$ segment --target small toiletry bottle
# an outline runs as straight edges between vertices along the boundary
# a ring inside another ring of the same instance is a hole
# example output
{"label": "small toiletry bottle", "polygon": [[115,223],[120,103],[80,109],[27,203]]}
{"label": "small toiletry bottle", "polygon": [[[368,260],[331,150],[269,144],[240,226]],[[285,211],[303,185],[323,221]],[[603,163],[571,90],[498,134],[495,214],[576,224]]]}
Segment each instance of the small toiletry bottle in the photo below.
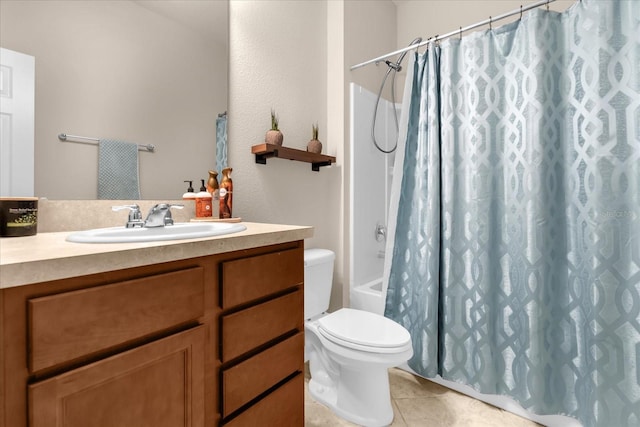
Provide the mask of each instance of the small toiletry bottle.
{"label": "small toiletry bottle", "polygon": [[196,217],[201,218],[212,217],[212,198],[211,193],[207,192],[205,186],[204,179],[202,179],[202,184],[200,190],[196,195],[195,202],[196,200]]}
{"label": "small toiletry bottle", "polygon": [[211,193],[214,201],[218,200],[219,196],[219,186],[217,178],[218,173],[219,172],[210,170],[209,173],[209,177],[207,183],[207,191]]}
{"label": "small toiletry bottle", "polygon": [[217,177],[218,172],[213,170],[209,170],[209,177],[207,183],[207,191],[211,193],[212,197],[212,216],[217,218],[218,214],[214,211],[218,209],[219,193],[219,185]]}
{"label": "small toiletry bottle", "polygon": [[192,186],[192,181],[187,180],[183,181],[186,183],[188,182],[189,184],[189,188],[188,186],[187,192],[184,193],[182,197],[185,200],[192,200],[196,198],[196,194]]}
{"label": "small toiletry bottle", "polygon": [[233,183],[230,175],[232,171],[232,168],[226,168],[222,170],[223,177],[220,183],[219,196],[219,204],[220,208],[219,213],[219,219],[225,219],[232,218],[232,205],[233,187]]}

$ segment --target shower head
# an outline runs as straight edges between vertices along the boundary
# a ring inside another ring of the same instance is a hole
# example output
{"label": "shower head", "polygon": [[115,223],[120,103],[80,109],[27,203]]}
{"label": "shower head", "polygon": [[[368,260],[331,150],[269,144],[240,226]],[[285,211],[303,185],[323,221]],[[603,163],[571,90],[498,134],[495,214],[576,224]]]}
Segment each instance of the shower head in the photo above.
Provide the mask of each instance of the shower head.
{"label": "shower head", "polygon": [[[401,64],[400,66],[401,58],[399,61],[395,63],[388,60],[385,61],[385,62],[388,66],[390,68],[397,72],[401,71],[402,69]],[[404,56],[404,53],[403,54]]]}
{"label": "shower head", "polygon": [[[395,63],[391,62],[392,61],[386,60],[385,62],[390,68],[397,72],[399,72],[402,70],[401,63],[405,56],[407,52],[408,51],[404,51],[399,57]],[[412,46],[421,42],[423,38],[419,37],[415,39],[408,46]]]}
{"label": "shower head", "polygon": [[394,85],[395,86],[396,73],[402,70],[401,63],[408,51],[415,46],[417,50],[418,45],[422,42],[422,38],[418,37],[409,44],[409,48],[400,55],[396,62],[392,62],[388,60],[385,61],[388,67],[381,83],[374,109],[371,130],[371,135],[372,141],[377,150],[385,154],[393,153],[396,150],[398,142],[398,137],[396,137],[396,143],[394,147],[388,150],[381,147],[376,140],[375,131],[378,107],[384,87],[387,78],[391,75],[391,98],[394,114],[396,132],[399,132],[398,115],[396,106]]}

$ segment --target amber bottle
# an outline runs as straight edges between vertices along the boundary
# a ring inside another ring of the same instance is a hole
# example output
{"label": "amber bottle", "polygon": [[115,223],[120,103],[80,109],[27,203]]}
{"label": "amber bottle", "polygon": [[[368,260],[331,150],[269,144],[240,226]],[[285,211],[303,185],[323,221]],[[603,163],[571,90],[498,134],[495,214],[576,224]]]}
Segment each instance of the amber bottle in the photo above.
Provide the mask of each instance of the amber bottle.
{"label": "amber bottle", "polygon": [[232,205],[233,187],[233,183],[231,177],[232,168],[225,168],[221,171],[223,176],[219,186],[219,219],[225,219],[232,218]]}
{"label": "amber bottle", "polygon": [[219,188],[219,184],[217,178],[218,173],[217,171],[209,170],[209,177],[207,183],[207,191],[212,194],[213,200],[216,200],[218,197]]}

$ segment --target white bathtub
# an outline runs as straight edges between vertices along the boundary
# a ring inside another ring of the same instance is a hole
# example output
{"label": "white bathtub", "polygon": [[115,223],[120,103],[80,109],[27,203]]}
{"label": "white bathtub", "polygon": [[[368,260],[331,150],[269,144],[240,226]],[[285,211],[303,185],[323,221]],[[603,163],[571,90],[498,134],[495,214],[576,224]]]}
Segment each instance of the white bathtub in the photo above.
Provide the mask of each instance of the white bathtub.
{"label": "white bathtub", "polygon": [[[446,387],[505,410],[549,427],[582,427],[581,423],[574,419],[569,417],[557,415],[538,415],[530,412],[520,406],[520,404],[510,398],[504,396],[479,393],[470,386],[449,381],[438,376],[435,378],[428,378],[429,380]],[[350,307],[375,313],[383,315],[384,311],[384,300],[382,292],[382,278],[380,278],[359,286],[352,288],[350,292],[351,303]],[[399,367],[400,368],[417,375],[407,364]]]}
{"label": "white bathtub", "polygon": [[353,308],[383,315],[384,311],[384,300],[382,297],[382,278],[367,283],[363,285],[354,287],[350,291],[350,306]]}

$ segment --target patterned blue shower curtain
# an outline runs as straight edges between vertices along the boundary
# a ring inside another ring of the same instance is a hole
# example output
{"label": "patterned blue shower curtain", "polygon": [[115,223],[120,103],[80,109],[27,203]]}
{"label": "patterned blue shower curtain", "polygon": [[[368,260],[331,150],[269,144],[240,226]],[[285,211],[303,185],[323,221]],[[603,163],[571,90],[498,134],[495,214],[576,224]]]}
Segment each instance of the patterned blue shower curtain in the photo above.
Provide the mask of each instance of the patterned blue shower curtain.
{"label": "patterned blue shower curtain", "polygon": [[536,414],[568,414],[587,426],[640,426],[640,0],[584,0],[563,13],[535,10],[512,24],[432,46],[414,61],[411,98],[404,103],[409,116],[403,154],[395,165],[403,170],[390,227],[388,284],[385,314],[410,330],[415,353],[408,365],[420,374],[467,384],[484,393],[508,395]]}

